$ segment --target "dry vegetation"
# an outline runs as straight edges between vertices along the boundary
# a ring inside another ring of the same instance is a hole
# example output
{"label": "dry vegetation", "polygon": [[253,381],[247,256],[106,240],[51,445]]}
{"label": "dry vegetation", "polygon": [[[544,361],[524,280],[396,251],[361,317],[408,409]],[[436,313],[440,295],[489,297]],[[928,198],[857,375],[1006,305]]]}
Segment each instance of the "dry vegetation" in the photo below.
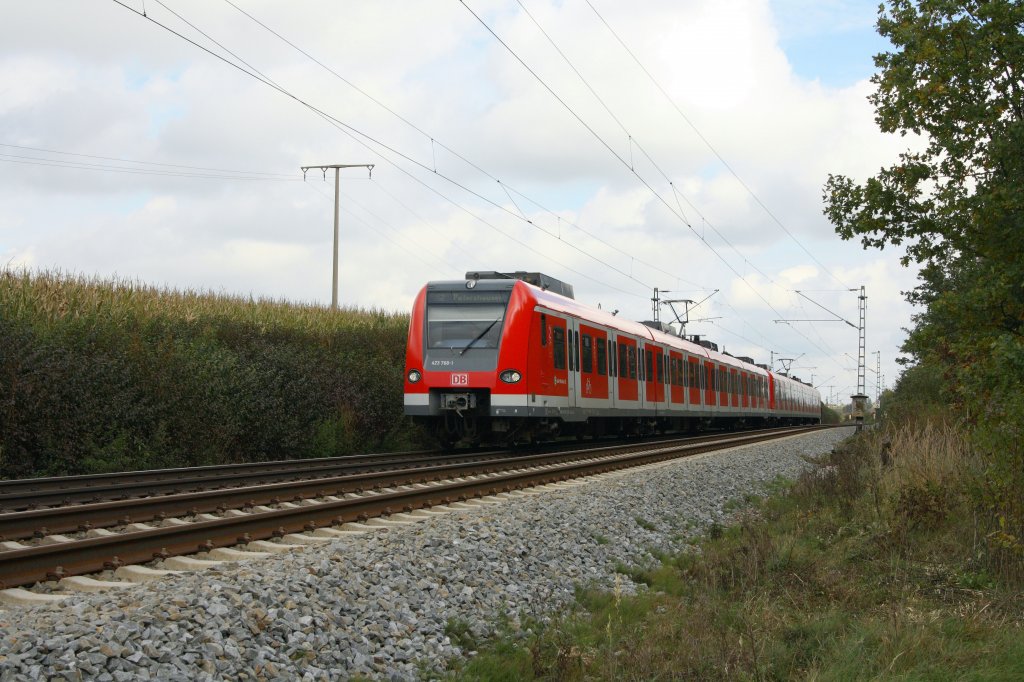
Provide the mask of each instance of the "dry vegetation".
{"label": "dry vegetation", "polygon": [[779,484],[775,495],[739,513],[734,526],[714,531],[692,551],[663,561],[659,569],[627,571],[650,588],[635,597],[583,589],[573,612],[547,625],[533,624],[533,631],[510,632],[454,676],[459,679],[595,679],[614,680],[697,679],[1024,679],[1024,603],[1020,593],[1022,556],[979,511],[978,487],[985,478],[985,464],[962,429],[940,420],[928,419],[870,431],[831,452],[794,484]]}

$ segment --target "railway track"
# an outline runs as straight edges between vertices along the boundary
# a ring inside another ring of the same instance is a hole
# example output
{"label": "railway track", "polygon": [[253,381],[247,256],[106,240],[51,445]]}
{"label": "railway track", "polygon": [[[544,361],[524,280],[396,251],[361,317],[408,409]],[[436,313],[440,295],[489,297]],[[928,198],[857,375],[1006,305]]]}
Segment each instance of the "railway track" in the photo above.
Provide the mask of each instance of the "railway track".
{"label": "railway track", "polygon": [[[806,427],[714,436],[670,442],[609,446],[519,457],[500,456],[494,453],[477,457],[474,461],[440,464],[435,460],[426,465],[352,474],[322,479],[280,482],[220,490],[209,490],[0,514],[0,532],[6,551],[0,551],[0,588],[10,588],[213,550],[316,531],[329,534],[332,527],[363,522],[378,516],[401,518],[433,507],[611,471],[721,449],[804,433],[821,427]],[[59,529],[80,534],[77,538],[50,535]],[[27,547],[11,539],[37,538]],[[126,533],[100,530],[124,525]],[[154,520],[161,522],[158,527],[141,523]]]}
{"label": "railway track", "polygon": [[[382,454],[372,454],[316,459],[292,460],[84,475],[22,479],[0,481],[0,513],[173,494],[268,484],[279,482],[335,477],[423,466],[464,463],[522,455],[522,453],[492,448],[480,448],[456,452],[434,451],[416,451]],[[537,450],[538,455],[548,452],[570,452],[581,449],[578,444],[568,445],[550,445]],[[691,437],[694,442],[719,436],[719,434]],[[646,444],[661,442],[657,439],[648,439]]]}

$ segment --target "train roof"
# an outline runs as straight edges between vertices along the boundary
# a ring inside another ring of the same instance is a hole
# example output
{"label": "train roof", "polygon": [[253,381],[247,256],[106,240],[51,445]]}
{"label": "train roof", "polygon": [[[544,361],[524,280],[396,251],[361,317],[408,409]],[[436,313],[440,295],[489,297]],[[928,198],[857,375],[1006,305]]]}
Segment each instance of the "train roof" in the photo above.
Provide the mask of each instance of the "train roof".
{"label": "train roof", "polygon": [[754,375],[766,376],[770,374],[778,381],[806,386],[804,383],[787,376],[768,370],[738,357],[710,349],[686,339],[657,330],[642,323],[619,317],[600,308],[590,306],[546,288],[534,285],[524,279],[507,275],[499,278],[482,277],[463,280],[445,280],[429,282],[426,288],[436,290],[465,290],[469,281],[473,282],[472,288],[487,291],[511,291],[517,287],[536,304],[553,311],[584,318],[602,326],[624,333],[644,338],[685,352],[691,355],[702,356],[719,363],[741,368]]}

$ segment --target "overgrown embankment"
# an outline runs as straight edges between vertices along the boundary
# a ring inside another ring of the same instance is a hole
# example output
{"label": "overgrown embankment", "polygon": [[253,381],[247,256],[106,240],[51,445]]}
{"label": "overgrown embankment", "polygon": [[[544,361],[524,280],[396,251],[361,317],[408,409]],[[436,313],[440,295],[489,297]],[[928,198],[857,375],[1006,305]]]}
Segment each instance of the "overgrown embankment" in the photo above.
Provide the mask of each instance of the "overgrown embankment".
{"label": "overgrown embankment", "polygon": [[690,552],[666,558],[656,570],[622,568],[631,578],[649,587],[636,597],[582,588],[576,608],[548,624],[508,634],[451,677],[460,679],[521,680],[719,679],[724,680],[815,679],[1024,679],[1024,577],[1021,547],[985,514],[986,483],[992,471],[986,457],[960,427],[932,418],[878,428],[835,449],[795,483],[738,514],[735,525],[715,529]]}
{"label": "overgrown embankment", "polygon": [[330,456],[418,444],[417,435],[403,420],[401,389],[408,315],[362,310],[332,311],[323,307],[159,289],[128,281],[108,282],[48,273],[0,271],[0,476],[7,478],[302,457]]}

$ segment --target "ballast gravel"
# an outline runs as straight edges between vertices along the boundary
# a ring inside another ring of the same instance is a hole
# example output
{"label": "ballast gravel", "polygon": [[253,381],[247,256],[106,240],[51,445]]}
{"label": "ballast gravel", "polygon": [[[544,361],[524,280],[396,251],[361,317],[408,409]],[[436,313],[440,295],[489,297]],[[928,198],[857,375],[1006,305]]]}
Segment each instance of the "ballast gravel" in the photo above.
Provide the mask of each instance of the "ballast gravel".
{"label": "ballast gravel", "polygon": [[833,429],[616,475],[595,482],[432,518],[423,522],[339,540],[282,555],[185,574],[115,592],[76,595],[59,604],[26,608],[0,607],[0,682],[11,680],[297,680],[346,679],[354,675],[387,680],[416,680],[444,669],[451,659],[472,654],[459,648],[445,632],[469,631],[476,640],[489,636],[501,619],[515,627],[522,616],[546,616],[573,600],[575,585],[587,584],[636,590],[614,568],[654,561],[653,552],[681,552],[692,538],[726,517],[726,503],[762,490],[765,483],[780,476],[794,478],[809,465],[805,458],[827,452],[853,429]]}

